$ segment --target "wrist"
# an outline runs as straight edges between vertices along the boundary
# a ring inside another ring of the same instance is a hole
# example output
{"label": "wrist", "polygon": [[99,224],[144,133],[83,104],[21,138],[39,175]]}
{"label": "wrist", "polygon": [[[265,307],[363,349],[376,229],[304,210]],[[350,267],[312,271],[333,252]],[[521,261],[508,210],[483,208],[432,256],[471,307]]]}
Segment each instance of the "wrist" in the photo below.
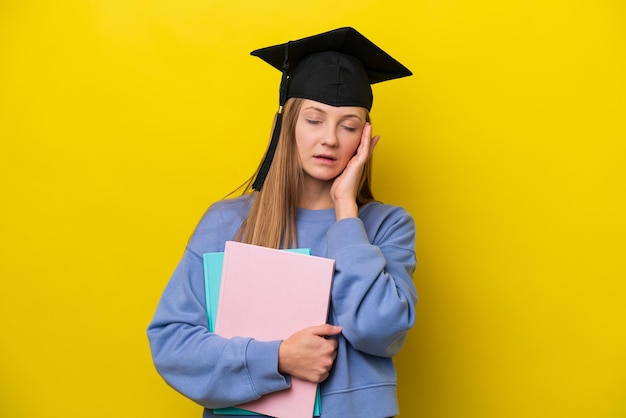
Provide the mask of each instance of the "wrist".
{"label": "wrist", "polygon": [[280,342],[278,353],[278,362],[277,366],[279,373],[284,374],[289,374],[287,369],[289,368],[288,363],[287,356],[286,352],[287,350],[284,344],[284,340]]}
{"label": "wrist", "polygon": [[358,218],[358,206],[355,201],[343,202],[345,201],[335,201],[335,212],[337,221],[348,218]]}

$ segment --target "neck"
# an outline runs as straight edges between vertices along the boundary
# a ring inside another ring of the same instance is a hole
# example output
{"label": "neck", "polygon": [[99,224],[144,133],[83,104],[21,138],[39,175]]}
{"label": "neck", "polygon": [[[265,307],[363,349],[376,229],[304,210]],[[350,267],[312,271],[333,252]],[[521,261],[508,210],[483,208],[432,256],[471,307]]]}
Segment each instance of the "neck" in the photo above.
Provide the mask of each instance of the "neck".
{"label": "neck", "polygon": [[332,200],[330,192],[332,185],[332,181],[326,182],[305,178],[302,193],[299,199],[298,204],[299,208],[314,210],[335,208]]}

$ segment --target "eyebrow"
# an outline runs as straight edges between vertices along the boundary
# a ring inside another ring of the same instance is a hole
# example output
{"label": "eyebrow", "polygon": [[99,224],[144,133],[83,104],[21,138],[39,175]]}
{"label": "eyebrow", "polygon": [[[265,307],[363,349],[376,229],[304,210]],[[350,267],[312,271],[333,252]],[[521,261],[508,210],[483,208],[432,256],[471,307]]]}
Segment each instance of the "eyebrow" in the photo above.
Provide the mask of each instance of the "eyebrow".
{"label": "eyebrow", "polygon": [[[303,109],[304,111],[309,110],[314,110],[324,114],[328,113],[326,111],[318,107],[314,106],[310,106]],[[356,119],[362,120],[362,118],[357,114],[353,113],[351,114],[347,114],[342,116],[341,119],[354,118],[358,118]]]}

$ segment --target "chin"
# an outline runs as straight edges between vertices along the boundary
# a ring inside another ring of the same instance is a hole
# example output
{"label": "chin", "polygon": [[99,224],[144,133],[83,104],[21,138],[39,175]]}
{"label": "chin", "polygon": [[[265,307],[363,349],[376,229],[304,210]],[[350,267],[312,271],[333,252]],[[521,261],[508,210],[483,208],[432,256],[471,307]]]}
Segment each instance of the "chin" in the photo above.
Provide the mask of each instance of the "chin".
{"label": "chin", "polygon": [[329,175],[310,175],[310,174],[306,176],[311,180],[317,182],[326,183],[330,183],[335,180],[338,176],[339,175],[333,175],[335,176]]}

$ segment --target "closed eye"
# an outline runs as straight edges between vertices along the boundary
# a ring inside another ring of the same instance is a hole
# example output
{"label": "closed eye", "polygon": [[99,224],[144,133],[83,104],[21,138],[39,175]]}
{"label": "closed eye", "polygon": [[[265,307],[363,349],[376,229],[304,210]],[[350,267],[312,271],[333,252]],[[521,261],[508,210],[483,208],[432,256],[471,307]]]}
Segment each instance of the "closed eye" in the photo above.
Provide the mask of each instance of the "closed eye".
{"label": "closed eye", "polygon": [[322,121],[318,120],[306,119],[306,122],[312,125],[318,125],[322,123]]}

